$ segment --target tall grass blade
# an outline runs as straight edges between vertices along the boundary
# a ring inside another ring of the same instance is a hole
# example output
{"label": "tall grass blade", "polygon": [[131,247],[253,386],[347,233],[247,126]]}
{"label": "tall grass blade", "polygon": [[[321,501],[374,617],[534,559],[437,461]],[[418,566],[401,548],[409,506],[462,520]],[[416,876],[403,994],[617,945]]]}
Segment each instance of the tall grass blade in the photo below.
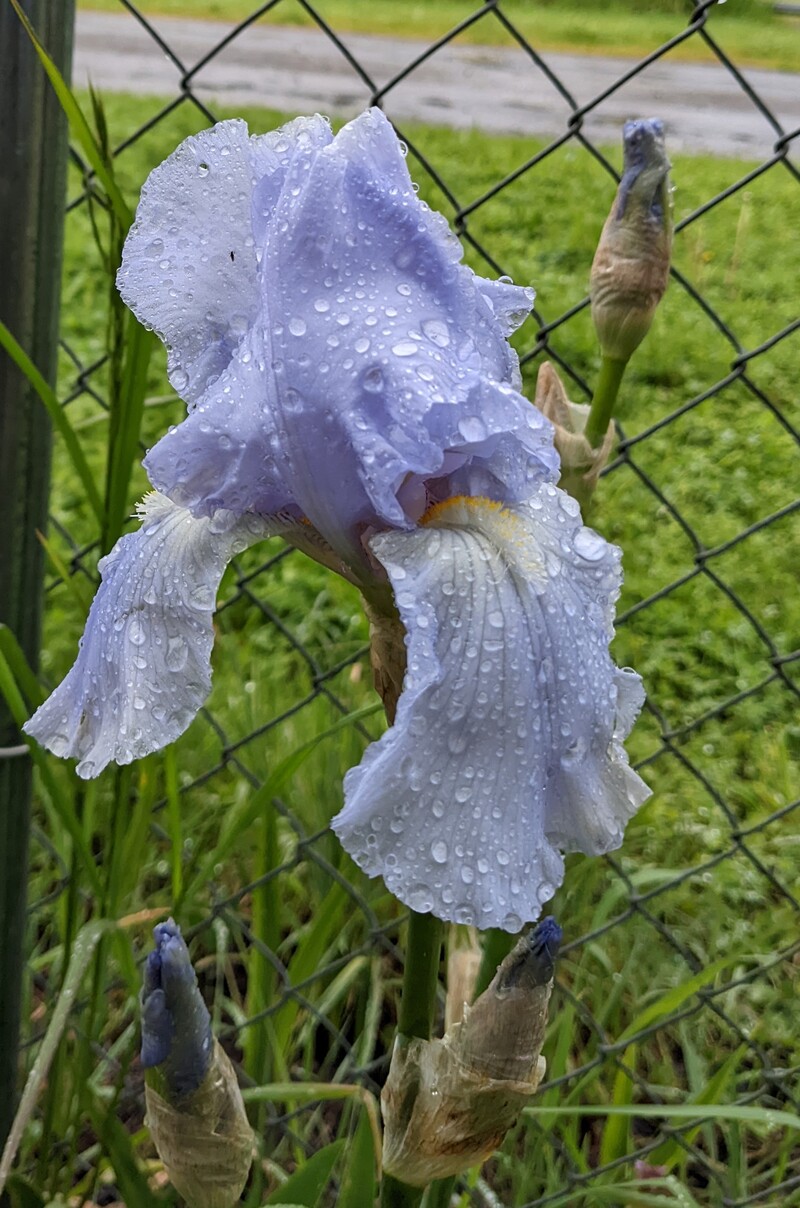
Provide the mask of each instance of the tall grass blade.
{"label": "tall grass blade", "polygon": [[30,1073],[0,1161],[0,1193],[4,1189],[19,1145],[40,1093],[45,1084],[50,1066],[66,1026],[79,987],[101,939],[117,927],[117,923],[106,918],[85,923],[76,937],[64,982],[49,1025]]}
{"label": "tall grass blade", "polygon": [[214,866],[222,862],[229,856],[241,834],[271,806],[272,799],[276,796],[322,741],[334,736],[382,709],[382,704],[376,702],[352,712],[340,719],[327,729],[301,745],[278,763],[259,790],[226,812],[220,830],[217,842],[198,867],[185,896],[191,898],[212,878]]}
{"label": "tall grass blade", "polygon": [[40,41],[18,0],[9,0],[30,39],[67,118],[71,132],[81,146],[93,170],[102,184],[118,219],[127,228],[133,220],[133,216],[103,158],[94,135],[78,103],[59,70]]}
{"label": "tall grass blade", "polygon": [[90,1115],[94,1131],[101,1142],[113,1166],[114,1180],[120,1191],[125,1208],[151,1208],[163,1200],[155,1196],[137,1162],[131,1138],[124,1126],[102,1101],[93,1098],[90,1108]]}
{"label": "tall grass blade", "polygon": [[347,1160],[341,1182],[336,1208],[365,1208],[373,1204],[376,1192],[376,1180],[375,1155],[368,1117],[362,1114],[348,1148]]}
{"label": "tall grass blade", "polygon": [[0,344],[22,372],[46,408],[52,422],[65,444],[74,468],[80,479],[91,507],[99,522],[103,522],[104,510],[100,495],[78,439],[55,393],[4,323],[0,320]]}
{"label": "tall grass blade", "polygon": [[147,331],[129,311],[122,328],[122,338],[125,356],[119,390],[112,392],[106,484],[105,520],[102,538],[103,549],[109,551],[121,534],[128,510],[128,497],[133,466],[139,459],[139,439],[146,392],[148,368],[154,345],[154,335]]}
{"label": "tall grass blade", "polygon": [[[101,884],[90,848],[68,796],[61,790],[51,770],[47,756],[34,740],[29,739],[28,744],[31,755],[38,769],[51,806],[60,824],[73,840],[75,852],[93,892],[99,897],[102,893]],[[16,724],[21,728],[30,715],[16,680],[4,655],[0,649],[0,694],[4,697]]]}
{"label": "tall grass blade", "polygon": [[344,1140],[337,1140],[317,1152],[273,1194],[266,1201],[266,1205],[295,1204],[303,1208],[316,1208],[337,1161],[341,1154],[345,1144]]}
{"label": "tall grass blade", "polygon": [[713,1103],[700,1105],[694,1104],[669,1105],[637,1104],[616,1106],[602,1105],[547,1106],[541,1108],[535,1105],[523,1109],[525,1115],[532,1116],[546,1115],[561,1116],[592,1116],[601,1117],[618,1115],[669,1120],[729,1120],[758,1125],[766,1129],[787,1128],[800,1131],[800,1116],[787,1111],[763,1107]]}

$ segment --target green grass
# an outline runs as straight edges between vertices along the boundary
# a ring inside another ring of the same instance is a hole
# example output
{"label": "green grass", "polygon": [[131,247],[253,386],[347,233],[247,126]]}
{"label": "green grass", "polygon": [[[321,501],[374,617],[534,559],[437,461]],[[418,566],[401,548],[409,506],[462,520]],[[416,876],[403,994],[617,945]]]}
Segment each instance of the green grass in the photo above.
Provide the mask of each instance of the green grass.
{"label": "green grass", "polygon": [[[171,752],[83,786],[61,762],[49,759],[39,785],[31,866],[28,1013],[33,1037],[49,1019],[84,919],[173,910],[191,937],[215,1023],[253,1082],[343,1082],[386,1054],[393,1034],[400,969],[395,953],[375,940],[375,927],[397,939],[399,911],[379,881],[366,881],[324,829],[342,802],[341,778],[380,727],[377,714],[328,734],[346,711],[375,704],[364,659],[323,681],[342,706],[315,690],[318,669],[334,669],[361,650],[368,635],[357,595],[348,585],[297,553],[261,567],[282,549],[276,541],[246,554],[223,582],[210,707]],[[603,1117],[603,1106],[628,1102],[629,1079],[598,1046],[618,1041],[639,1081],[632,1100],[732,1102],[760,1089],[759,1064],[730,1021],[734,1020],[784,1069],[798,1065],[793,968],[781,965],[737,985],[796,935],[796,917],[772,879],[793,886],[799,845],[792,819],[767,820],[798,796],[800,735],[788,691],[779,681],[695,729],[681,730],[771,673],[769,654],[729,599],[703,574],[623,622],[615,643],[616,659],[637,667],[681,754],[703,772],[704,785],[662,746],[656,717],[645,711],[629,743],[655,793],[631,824],[615,865],[573,856],[553,909],[570,940],[617,923],[566,954],[560,969],[566,992],[555,999],[545,1048],[551,1078],[572,1077],[540,1098],[540,1106],[596,1105],[598,1114],[525,1118],[482,1173],[505,1204],[563,1191],[570,1172],[569,1204],[659,1202],[622,1188],[631,1166],[595,1175],[597,1164],[632,1153],[655,1133],[644,1117]],[[91,1203],[106,1181],[128,1205],[173,1202],[161,1184],[141,1118],[141,1074],[136,1063],[137,968],[154,917],[143,915],[101,940],[21,1152],[19,1170],[43,1194],[29,1205],[70,1194]],[[734,383],[633,448],[632,456],[710,549],[791,501],[798,449],[776,419],[741,383]],[[584,297],[593,248],[613,193],[613,182],[578,145],[561,149],[470,215],[467,230],[516,281],[536,284],[539,312],[550,322]],[[799,190],[792,176],[777,168],[678,233],[674,262],[751,349],[795,317],[800,244],[788,238]],[[675,283],[624,382],[620,418],[628,437],[636,436],[727,375],[734,352]],[[795,1137],[758,1120],[722,1120],[693,1132],[693,1152],[665,1140],[655,1153],[692,1204],[762,1195],[799,1169]],[[625,550],[622,614],[692,569],[696,548],[662,503],[625,464],[602,481],[594,523]],[[740,596],[783,654],[797,645],[800,610],[794,579],[800,548],[796,516],[771,525],[710,563]],[[314,1150],[363,1133],[362,1108],[345,1097],[304,1104],[286,1131],[268,1092],[251,1092],[262,1158],[246,1203],[255,1208]],[[407,131],[465,207],[537,151],[536,142],[416,126]],[[68,218],[61,335],[85,365],[101,357],[107,342],[108,281],[96,254],[86,209]],[[64,564],[100,535],[80,479],[60,445],[54,459],[52,551]],[[49,591],[42,675],[54,684],[70,665],[82,627],[87,584],[81,573]],[[118,183],[132,205],[149,170],[202,120],[184,105],[131,145],[118,162]],[[751,378],[796,425],[800,346],[795,334],[752,362]],[[676,156],[677,219],[745,174],[750,164]],[[67,408],[98,483],[103,482],[109,435],[106,411],[85,394]],[[147,445],[181,416],[181,406],[168,391],[160,345],[149,369],[141,434]],[[552,348],[591,382],[599,365],[586,310],[553,333]],[[105,103],[111,141],[117,145],[159,109],[155,100],[119,96]],[[359,1142],[321,1158],[350,1187]],[[741,850],[713,865],[740,827],[768,877]],[[715,992],[717,1006],[667,1026],[669,1016],[698,1006],[697,989]],[[448,214],[448,203],[411,158],[421,195]],[[255,111],[244,114],[258,131],[277,125],[281,115]],[[271,806],[253,801],[253,781],[270,778]],[[536,342],[531,320],[516,339],[523,356]],[[110,1110],[125,1126],[98,1134],[98,1121]],[[75,376],[66,352],[61,365],[62,396]],[[101,368],[91,382],[102,400],[109,382]],[[129,505],[147,485],[137,465]],[[665,1025],[638,1042],[637,1030],[662,1020]],[[529,394],[539,357],[524,363]],[[264,944],[281,960],[283,975],[262,955]],[[487,271],[473,247],[468,261]],[[797,1190],[779,1202],[800,1204]],[[79,561],[90,570],[96,550]]]}
{"label": "green grass", "polygon": [[[620,0],[600,4],[597,0],[537,0],[502,0],[501,11],[537,49],[639,58],[679,34],[686,26],[693,7],[679,0],[656,1]],[[429,41],[444,35],[480,7],[474,0],[318,0],[315,11],[336,30],[378,34]],[[776,14],[769,0],[735,0],[710,12],[707,27],[737,64],[800,71],[800,20]],[[233,22],[245,19],[255,9],[252,0],[140,0],[139,9],[149,17],[189,17]],[[505,26],[490,12],[459,35],[467,43],[495,45],[517,45]],[[311,26],[315,22],[295,0],[282,0],[265,19],[274,23]],[[695,36],[679,44],[670,57],[687,61],[713,61],[715,56],[703,39]],[[78,0],[81,8],[119,12],[119,0]]]}

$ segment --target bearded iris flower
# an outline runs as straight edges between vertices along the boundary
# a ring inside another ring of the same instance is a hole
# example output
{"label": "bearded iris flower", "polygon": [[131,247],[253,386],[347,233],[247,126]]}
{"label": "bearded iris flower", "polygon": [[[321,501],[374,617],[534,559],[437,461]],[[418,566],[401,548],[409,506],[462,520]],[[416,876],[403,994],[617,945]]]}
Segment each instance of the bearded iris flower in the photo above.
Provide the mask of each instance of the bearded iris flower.
{"label": "bearded iris flower", "polygon": [[407,664],[394,724],[345,780],[345,807],[332,825],[354,859],[411,907],[449,919],[512,930],[536,916],[563,876],[562,851],[603,852],[620,844],[625,822],[648,794],[621,747],[644,697],[636,674],[615,669],[608,652],[620,579],[619,552],[581,524],[578,506],[554,485],[559,471],[550,423],[522,397],[518,360],[506,339],[531,309],[533,291],[479,277],[461,263],[461,247],[443,220],[416,197],[400,144],[382,113],[372,109],[333,135],[323,118],[298,119],[272,134],[249,137],[244,121],[228,121],[185,141],[146,181],[117,282],[125,302],[166,342],[170,382],[188,404],[188,416],[150,451],[144,465],[157,492],[143,501],[140,530],[124,537],[100,566],[103,577],[73,669],[28,724],[27,731],[59,755],[76,757],[82,777],[155,751],[183,732],[209,692],[214,597],[227,561],[247,545],[276,532],[359,585],[372,616],[398,617],[404,626]]}

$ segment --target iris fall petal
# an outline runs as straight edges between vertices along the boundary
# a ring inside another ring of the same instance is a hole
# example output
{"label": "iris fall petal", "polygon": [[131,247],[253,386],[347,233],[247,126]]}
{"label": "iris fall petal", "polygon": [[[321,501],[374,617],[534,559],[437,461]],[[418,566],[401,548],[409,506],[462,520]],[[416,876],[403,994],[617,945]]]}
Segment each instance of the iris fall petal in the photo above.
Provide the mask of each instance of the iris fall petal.
{"label": "iris fall petal", "polygon": [[219,584],[226,565],[235,554],[278,529],[277,525],[253,516],[236,517],[227,512],[199,520],[155,492],[141,506],[142,528],[121,538],[109,555],[99,563],[103,581],[92,605],[76,662],[64,680],[27,723],[24,730],[56,755],[79,759],[78,774],[86,779],[97,775],[110,761],[126,764],[165,746],[184,732],[208,694],[211,680],[210,655],[213,639],[212,618]]}
{"label": "iris fall petal", "polygon": [[483,499],[457,497],[433,509],[416,531],[380,533],[371,539],[371,550],[387,570],[407,636],[407,671],[394,725],[345,778],[345,807],[332,825],[346,849],[368,874],[383,876],[389,889],[410,907],[453,921],[514,931],[536,917],[563,877],[562,851],[605,852],[620,845],[625,823],[650,791],[628,764],[622,743],[644,698],[638,675],[615,668],[608,651],[620,581],[620,552],[581,523],[577,503],[547,483],[528,502],[509,509]]}

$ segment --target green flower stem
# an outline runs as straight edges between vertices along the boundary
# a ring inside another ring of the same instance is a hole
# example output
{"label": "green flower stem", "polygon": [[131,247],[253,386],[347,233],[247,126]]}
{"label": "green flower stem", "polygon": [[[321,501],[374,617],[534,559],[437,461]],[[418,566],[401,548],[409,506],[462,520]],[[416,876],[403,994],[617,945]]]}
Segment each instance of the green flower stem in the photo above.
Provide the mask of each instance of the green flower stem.
{"label": "green flower stem", "polygon": [[446,1178],[437,1180],[429,1186],[426,1199],[424,1203],[424,1208],[450,1208],[457,1181],[457,1176],[451,1176]]}
{"label": "green flower stem", "polygon": [[608,357],[604,355],[601,362],[601,369],[589,412],[584,434],[591,447],[595,450],[601,446],[611,420],[621,381],[628,361]]}
{"label": "green flower stem", "polygon": [[434,1020],[443,930],[443,923],[431,914],[422,914],[410,911],[403,988],[398,1017],[398,1034],[402,1037],[430,1038]]}
{"label": "green flower stem", "polygon": [[[400,1044],[406,1038],[430,1039],[436,1007],[436,993],[444,925],[431,914],[422,914],[410,911],[402,995],[399,1009],[397,1034]],[[390,1175],[384,1175],[381,1184],[381,1208],[417,1208],[422,1199],[425,1189],[408,1185]]]}
{"label": "green flower stem", "polygon": [[492,928],[485,932],[483,938],[483,952],[473,993],[473,1001],[479,997],[486,989],[497,971],[500,964],[516,942],[517,937],[499,928]]}

